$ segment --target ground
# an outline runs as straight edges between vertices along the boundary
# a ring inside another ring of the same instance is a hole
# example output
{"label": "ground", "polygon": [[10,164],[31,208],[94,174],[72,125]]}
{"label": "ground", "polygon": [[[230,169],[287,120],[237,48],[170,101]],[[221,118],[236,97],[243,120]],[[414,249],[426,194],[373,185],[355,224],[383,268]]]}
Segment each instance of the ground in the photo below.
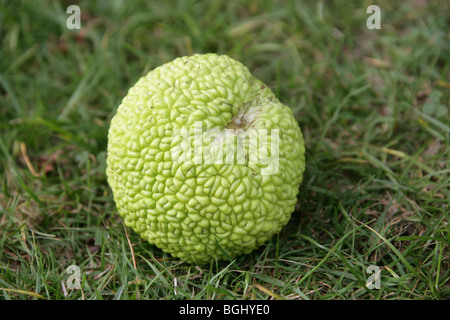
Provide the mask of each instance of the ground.
{"label": "ground", "polygon": [[[0,299],[379,299],[448,299],[450,295],[449,278],[449,207],[450,59],[448,5],[447,1],[332,1],[121,1],[77,1],[81,14],[81,30],[70,30],[66,26],[68,1],[40,1],[39,7],[32,1],[0,1],[0,167]],[[117,213],[105,174],[105,154],[109,122],[129,87],[150,70],[179,56],[209,52],[227,54],[243,63],[287,105],[291,107],[303,131],[306,144],[306,169],[296,208],[288,225],[264,247],[235,261],[197,267],[174,259],[142,240],[124,225]],[[372,13],[365,12],[371,4],[377,4],[381,12],[380,29],[368,29],[366,23]],[[72,288],[74,270],[80,270],[81,289]]]}

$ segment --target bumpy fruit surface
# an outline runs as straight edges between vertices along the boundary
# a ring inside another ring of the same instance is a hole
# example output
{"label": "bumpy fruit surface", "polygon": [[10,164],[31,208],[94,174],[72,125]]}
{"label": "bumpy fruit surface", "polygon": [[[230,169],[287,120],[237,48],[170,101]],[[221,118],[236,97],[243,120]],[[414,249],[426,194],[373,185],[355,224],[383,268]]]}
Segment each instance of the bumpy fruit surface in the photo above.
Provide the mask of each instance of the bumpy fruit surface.
{"label": "bumpy fruit surface", "polygon": [[[266,85],[252,76],[248,69],[239,62],[225,55],[198,54],[191,56],[178,58],[151,71],[134,85],[123,100],[112,120],[108,136],[107,175],[117,208],[126,225],[152,244],[169,253],[186,261],[201,264],[249,253],[269,240],[287,224],[294,209],[305,166],[303,136],[290,108],[282,104]],[[255,140],[255,132],[264,133]],[[227,153],[225,146],[231,146],[232,151]]]}

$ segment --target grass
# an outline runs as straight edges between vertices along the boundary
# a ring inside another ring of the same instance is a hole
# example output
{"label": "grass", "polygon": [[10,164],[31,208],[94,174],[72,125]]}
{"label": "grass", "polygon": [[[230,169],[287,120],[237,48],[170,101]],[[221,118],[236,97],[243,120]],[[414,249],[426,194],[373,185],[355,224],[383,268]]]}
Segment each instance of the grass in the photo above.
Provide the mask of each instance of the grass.
{"label": "grass", "polygon": [[[111,1],[105,2],[77,1],[82,13],[82,30],[68,30],[66,25],[68,1],[42,1],[38,7],[31,1],[2,1],[0,5],[0,293],[1,299],[306,299],[421,299],[448,299],[450,295],[449,244],[450,154],[449,141],[450,51],[448,11],[445,1],[376,1],[381,9],[381,30],[366,29],[367,7],[373,2],[279,1]],[[105,153],[109,123],[122,98],[138,78],[153,68],[178,56],[207,52],[225,53],[241,61],[285,103],[291,107],[304,133],[307,154],[306,173],[300,190],[298,205],[288,225],[267,245],[232,262],[213,263],[208,267],[197,267],[172,258],[139,238],[133,231],[125,229],[117,213],[105,175]],[[68,288],[70,273],[66,270],[71,264],[80,267],[82,283],[80,290]],[[367,269],[373,265],[380,268],[379,288],[370,286],[366,281],[374,274]]]}

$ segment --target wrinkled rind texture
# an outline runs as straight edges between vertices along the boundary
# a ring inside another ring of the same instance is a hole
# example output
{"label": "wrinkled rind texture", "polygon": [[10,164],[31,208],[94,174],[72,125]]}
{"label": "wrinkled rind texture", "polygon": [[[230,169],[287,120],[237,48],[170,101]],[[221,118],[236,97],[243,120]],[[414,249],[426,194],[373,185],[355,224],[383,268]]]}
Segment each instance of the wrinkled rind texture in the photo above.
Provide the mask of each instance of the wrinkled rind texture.
{"label": "wrinkled rind texture", "polygon": [[[287,224],[296,204],[298,191],[305,167],[304,148],[302,133],[289,107],[279,102],[269,88],[253,77],[247,68],[237,61],[223,55],[205,54],[178,58],[151,71],[134,85],[123,100],[112,120],[108,136],[107,175],[119,214],[123,217],[126,226],[131,228],[152,244],[180,259],[200,264],[207,263],[213,259],[224,260],[223,250],[230,257],[246,254],[262,245]],[[183,128],[192,129],[195,121],[200,121],[204,129],[226,129],[243,111],[248,110],[244,129],[248,127],[279,130],[279,170],[274,175],[261,175],[262,164],[196,164],[173,161],[170,153],[176,142],[172,135],[175,130]]]}

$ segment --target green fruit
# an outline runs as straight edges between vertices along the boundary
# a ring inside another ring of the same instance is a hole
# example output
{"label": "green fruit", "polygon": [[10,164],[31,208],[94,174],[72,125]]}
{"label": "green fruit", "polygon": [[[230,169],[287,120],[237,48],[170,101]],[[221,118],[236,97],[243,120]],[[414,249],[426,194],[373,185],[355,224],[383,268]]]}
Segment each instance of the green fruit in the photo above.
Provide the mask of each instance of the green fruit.
{"label": "green fruit", "polygon": [[305,166],[303,136],[290,108],[280,103],[271,90],[253,76],[245,66],[225,55],[198,54],[191,56],[178,58],[151,71],[134,85],[123,100],[111,122],[108,138],[107,176],[119,214],[123,217],[126,226],[131,228],[152,244],[180,259],[201,264],[249,253],[269,240],[287,224],[294,209]]}

